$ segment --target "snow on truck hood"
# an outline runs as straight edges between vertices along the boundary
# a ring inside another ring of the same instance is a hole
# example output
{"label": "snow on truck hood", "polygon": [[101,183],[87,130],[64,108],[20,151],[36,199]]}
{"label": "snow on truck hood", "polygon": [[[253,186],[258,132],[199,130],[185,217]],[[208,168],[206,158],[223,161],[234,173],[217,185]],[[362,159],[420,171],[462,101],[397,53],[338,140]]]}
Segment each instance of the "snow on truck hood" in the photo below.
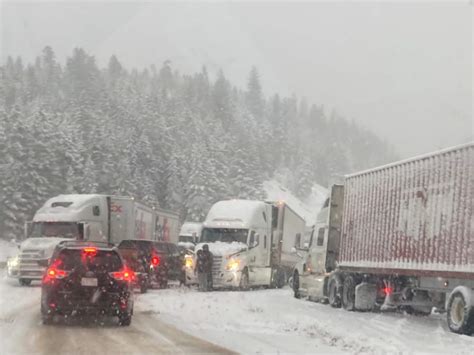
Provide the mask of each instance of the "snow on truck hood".
{"label": "snow on truck hood", "polygon": [[67,240],[72,240],[68,238],[47,237],[43,237],[41,238],[31,238],[27,239],[21,243],[20,249],[22,250],[27,249],[54,249],[55,246],[62,241]]}
{"label": "snow on truck hood", "polygon": [[224,256],[236,253],[240,251],[248,249],[248,247],[246,244],[238,242],[227,243],[223,242],[215,242],[213,243],[201,243],[197,244],[195,248],[195,252],[202,249],[203,245],[207,244],[209,246],[209,250],[213,255],[218,256]]}

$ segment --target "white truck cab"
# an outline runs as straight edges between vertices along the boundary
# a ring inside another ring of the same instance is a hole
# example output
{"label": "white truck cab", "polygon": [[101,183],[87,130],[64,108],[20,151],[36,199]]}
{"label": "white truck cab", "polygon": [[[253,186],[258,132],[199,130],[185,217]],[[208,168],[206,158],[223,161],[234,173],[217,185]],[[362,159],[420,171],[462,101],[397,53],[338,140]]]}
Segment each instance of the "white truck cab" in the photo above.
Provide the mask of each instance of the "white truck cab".
{"label": "white truck cab", "polygon": [[[228,200],[218,202],[212,206],[203,224],[200,242],[195,249],[196,253],[206,243],[213,256],[213,267],[212,272],[214,288],[235,288],[246,289],[252,286],[276,285],[281,288],[286,282],[286,276],[283,266],[284,262],[290,260],[296,241],[300,242],[305,228],[305,223],[303,219],[295,214],[283,203],[246,200]],[[195,260],[188,259],[186,263],[186,284],[196,283],[196,276],[194,272]],[[285,211],[287,211],[287,220],[293,222],[285,224]]]}
{"label": "white truck cab", "polygon": [[202,223],[196,222],[185,222],[181,227],[179,234],[178,241],[178,245],[190,250],[194,250],[195,246],[199,242],[202,230]]}

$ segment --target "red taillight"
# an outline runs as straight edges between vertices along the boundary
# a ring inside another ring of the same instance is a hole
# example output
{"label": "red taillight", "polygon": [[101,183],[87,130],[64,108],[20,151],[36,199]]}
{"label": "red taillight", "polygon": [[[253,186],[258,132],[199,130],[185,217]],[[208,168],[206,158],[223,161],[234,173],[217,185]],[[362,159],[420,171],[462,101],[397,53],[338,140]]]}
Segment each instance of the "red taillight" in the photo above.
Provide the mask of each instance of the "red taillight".
{"label": "red taillight", "polygon": [[135,273],[131,270],[127,268],[125,268],[121,271],[113,272],[109,273],[110,276],[116,280],[121,281],[126,281],[130,282],[134,280],[135,280]]}
{"label": "red taillight", "polygon": [[53,266],[48,269],[46,273],[46,278],[49,279],[61,279],[65,277],[69,274],[69,272],[64,270],[58,269],[57,268]]}
{"label": "red taillight", "polygon": [[86,255],[91,256],[95,256],[97,253],[97,249],[94,247],[86,247],[82,249],[84,250],[83,251]]}
{"label": "red taillight", "polygon": [[154,266],[158,266],[160,263],[160,258],[157,256],[153,256],[151,259],[151,264]]}

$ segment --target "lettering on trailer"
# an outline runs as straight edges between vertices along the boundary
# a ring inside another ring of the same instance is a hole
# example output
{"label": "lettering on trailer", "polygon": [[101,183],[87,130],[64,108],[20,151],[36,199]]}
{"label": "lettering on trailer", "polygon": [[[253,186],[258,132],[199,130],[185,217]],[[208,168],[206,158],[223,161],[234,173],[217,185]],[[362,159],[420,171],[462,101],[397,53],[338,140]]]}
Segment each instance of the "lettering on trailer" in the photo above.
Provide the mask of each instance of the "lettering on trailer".
{"label": "lettering on trailer", "polygon": [[113,201],[110,206],[110,208],[111,212],[116,213],[122,213],[122,210],[123,206],[115,203]]}
{"label": "lettering on trailer", "polygon": [[170,240],[170,227],[168,219],[169,218],[157,216],[156,218],[155,231],[155,236],[157,240],[168,241]]}
{"label": "lettering on trailer", "polygon": [[143,220],[144,218],[144,214],[141,210],[140,214],[140,218],[136,218],[135,223],[135,238],[140,239],[146,239],[146,224]]}
{"label": "lettering on trailer", "polygon": [[400,216],[398,230],[405,236],[416,240],[424,238],[433,239],[446,232],[450,228],[452,212],[453,190],[450,184],[432,186],[428,189],[419,190],[417,189],[408,189],[404,191],[405,199],[401,202]]}

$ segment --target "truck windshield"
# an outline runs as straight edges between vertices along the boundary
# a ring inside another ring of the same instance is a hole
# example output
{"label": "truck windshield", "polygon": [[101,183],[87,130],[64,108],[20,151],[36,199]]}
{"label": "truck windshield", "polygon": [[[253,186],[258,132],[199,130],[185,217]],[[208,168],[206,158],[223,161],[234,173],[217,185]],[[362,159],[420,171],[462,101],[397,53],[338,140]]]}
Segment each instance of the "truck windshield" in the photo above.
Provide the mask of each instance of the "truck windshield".
{"label": "truck windshield", "polygon": [[237,229],[215,228],[207,228],[202,230],[201,242],[224,242],[228,243],[237,242],[247,244],[248,230],[246,229]]}
{"label": "truck windshield", "polygon": [[179,236],[179,242],[187,242],[194,243],[194,237],[190,236]]}
{"label": "truck windshield", "polygon": [[38,223],[33,223],[31,233],[29,237],[35,238],[44,237],[57,237],[77,239],[82,239],[82,233],[81,229],[82,225],[78,225],[77,223],[73,222],[36,222]]}

